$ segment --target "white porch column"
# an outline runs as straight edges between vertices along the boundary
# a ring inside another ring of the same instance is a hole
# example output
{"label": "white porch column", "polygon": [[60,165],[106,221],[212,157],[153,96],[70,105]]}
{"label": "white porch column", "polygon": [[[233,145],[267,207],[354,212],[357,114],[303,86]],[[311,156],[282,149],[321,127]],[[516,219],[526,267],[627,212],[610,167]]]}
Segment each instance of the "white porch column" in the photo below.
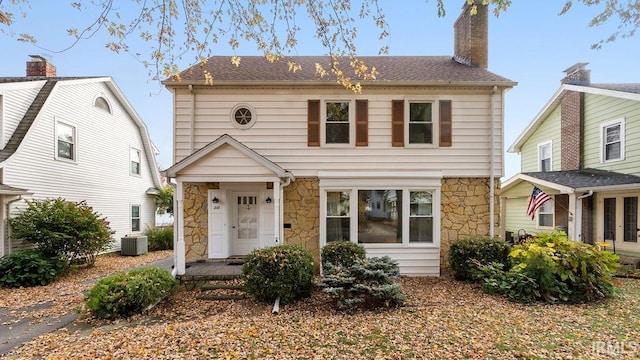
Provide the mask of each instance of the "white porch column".
{"label": "white porch column", "polygon": [[174,218],[174,230],[176,230],[177,238],[174,254],[175,257],[174,262],[177,271],[177,275],[184,275],[186,268],[186,256],[184,236],[184,202],[183,185],[182,181],[178,181],[177,184],[175,196],[177,204],[176,209],[176,214]]}
{"label": "white porch column", "polygon": [[279,181],[273,181],[273,194],[274,200],[273,198],[274,208],[274,245],[282,245],[282,240],[281,209],[281,195],[282,187]]}
{"label": "white porch column", "polygon": [[568,194],[569,199],[568,210],[568,224],[567,235],[569,240],[579,241],[581,240],[578,236],[579,232],[577,227],[578,221],[578,214],[576,205],[577,203],[577,197],[575,193]]}

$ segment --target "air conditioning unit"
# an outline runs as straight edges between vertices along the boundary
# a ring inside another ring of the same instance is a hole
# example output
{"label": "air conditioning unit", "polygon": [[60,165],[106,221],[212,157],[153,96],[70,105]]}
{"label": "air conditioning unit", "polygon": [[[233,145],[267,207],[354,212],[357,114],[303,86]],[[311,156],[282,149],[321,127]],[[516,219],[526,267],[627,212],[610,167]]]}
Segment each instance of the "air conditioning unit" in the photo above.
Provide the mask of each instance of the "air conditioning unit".
{"label": "air conditioning unit", "polygon": [[126,236],[121,239],[121,255],[126,256],[136,256],[144,254],[148,252],[148,240],[147,236]]}

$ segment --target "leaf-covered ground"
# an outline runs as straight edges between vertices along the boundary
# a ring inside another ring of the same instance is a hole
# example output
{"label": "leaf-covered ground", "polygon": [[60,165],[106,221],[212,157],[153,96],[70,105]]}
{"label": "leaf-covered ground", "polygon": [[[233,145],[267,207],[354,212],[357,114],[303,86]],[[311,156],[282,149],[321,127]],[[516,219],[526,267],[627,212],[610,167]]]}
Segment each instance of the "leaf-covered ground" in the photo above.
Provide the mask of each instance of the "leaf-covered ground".
{"label": "leaf-covered ground", "polygon": [[621,292],[617,298],[595,304],[569,305],[524,305],[511,303],[499,297],[483,294],[478,287],[457,282],[449,278],[401,278],[408,301],[407,306],[386,310],[347,312],[336,311],[330,298],[318,290],[309,299],[282,307],[279,315],[271,314],[272,305],[259,303],[251,299],[224,301],[197,300],[193,291],[180,291],[143,316],[107,323],[84,319],[90,323],[84,330],[64,330],[41,336],[6,356],[10,358],[75,359],[379,359],[575,359],[640,358],[640,280],[620,279]]}

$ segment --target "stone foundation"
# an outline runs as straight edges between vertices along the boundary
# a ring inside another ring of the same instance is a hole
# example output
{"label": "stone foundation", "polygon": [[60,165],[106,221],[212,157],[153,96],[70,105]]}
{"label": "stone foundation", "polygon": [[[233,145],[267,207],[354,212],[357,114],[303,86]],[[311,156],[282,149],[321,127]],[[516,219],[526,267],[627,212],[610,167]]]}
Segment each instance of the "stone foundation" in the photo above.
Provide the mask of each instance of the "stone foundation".
{"label": "stone foundation", "polygon": [[[489,178],[445,178],[442,180],[441,197],[441,269],[448,270],[448,256],[451,243],[460,239],[479,236],[489,236],[490,226],[490,211],[489,201],[490,197],[489,184]],[[499,179],[495,179],[494,204],[494,228],[496,232],[499,227],[500,202],[499,191],[500,183]]]}
{"label": "stone foundation", "polygon": [[184,220],[184,236],[186,255],[186,262],[193,262],[199,260],[204,260],[208,258],[208,210],[207,205],[208,189],[218,189],[217,183],[184,183],[184,200],[183,204]]}
{"label": "stone foundation", "polygon": [[283,222],[286,224],[291,224],[291,228],[284,228],[284,236],[285,242],[289,244],[299,244],[312,253],[317,264],[319,264],[320,251],[319,247],[320,207],[319,179],[315,178],[298,178],[288,186],[284,188]]}

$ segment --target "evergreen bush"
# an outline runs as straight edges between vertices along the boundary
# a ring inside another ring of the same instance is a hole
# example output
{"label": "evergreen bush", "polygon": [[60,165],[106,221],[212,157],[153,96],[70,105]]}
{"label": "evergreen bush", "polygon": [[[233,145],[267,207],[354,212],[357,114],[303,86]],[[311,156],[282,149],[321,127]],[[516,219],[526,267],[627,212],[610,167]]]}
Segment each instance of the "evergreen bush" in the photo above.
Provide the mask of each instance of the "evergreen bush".
{"label": "evergreen bush", "polygon": [[286,304],[298,299],[310,296],[313,286],[314,263],[311,253],[299,245],[284,245],[254,250],[245,257],[242,271],[246,291],[258,300],[265,302],[272,302],[279,297],[282,304]]}
{"label": "evergreen bush", "polygon": [[65,272],[68,268],[67,263],[56,257],[49,257],[42,254],[40,251],[29,251],[17,252],[0,258],[0,287],[29,287],[46,285],[54,281],[57,277]]}
{"label": "evergreen bush", "polygon": [[594,301],[612,296],[616,291],[612,278],[619,264],[617,255],[588,244],[568,240],[565,234],[560,232],[555,232],[551,234],[537,234],[535,238],[522,245],[515,246],[511,253],[513,265],[507,272],[497,269],[485,268],[484,290],[489,292],[506,294],[510,299],[525,302],[542,301],[550,303],[573,303]]}
{"label": "evergreen bush", "polygon": [[150,251],[173,250],[173,226],[167,226],[165,227],[159,227],[148,229],[145,233],[148,239],[148,250]]}
{"label": "evergreen bush", "polygon": [[97,253],[107,250],[112,241],[111,236],[114,232],[110,229],[108,221],[89,206],[85,201],[77,202],[68,202],[61,198],[54,199],[27,201],[27,208],[11,220],[12,234],[16,239],[22,239],[32,244],[47,257],[58,257],[69,263],[73,263],[81,261],[91,265],[95,264],[95,257]]}
{"label": "evergreen bush", "polygon": [[167,270],[156,267],[147,267],[119,273],[101,279],[90,289],[85,298],[85,307],[94,316],[104,319],[112,319],[120,317],[128,317],[132,315],[141,313],[161,300],[172,292],[178,283]]}
{"label": "evergreen bush", "polygon": [[487,265],[493,263],[503,264],[504,268],[509,268],[511,263],[509,255],[511,248],[510,244],[498,238],[482,237],[463,239],[450,244],[449,259],[452,271],[455,279],[463,281],[481,281],[483,275],[479,268],[483,265]]}
{"label": "evergreen bush", "polygon": [[322,281],[323,291],[336,297],[338,306],[343,309],[386,307],[398,306],[404,304],[405,297],[399,284],[394,281],[399,275],[398,262],[387,256],[370,258],[358,259],[349,267],[336,267],[328,263],[328,270]]}
{"label": "evergreen bush", "polygon": [[341,240],[328,243],[322,248],[321,255],[321,259],[322,267],[324,272],[328,271],[327,263],[331,263],[335,267],[348,267],[352,266],[356,259],[364,259],[366,256],[366,252],[363,246],[353,242]]}

